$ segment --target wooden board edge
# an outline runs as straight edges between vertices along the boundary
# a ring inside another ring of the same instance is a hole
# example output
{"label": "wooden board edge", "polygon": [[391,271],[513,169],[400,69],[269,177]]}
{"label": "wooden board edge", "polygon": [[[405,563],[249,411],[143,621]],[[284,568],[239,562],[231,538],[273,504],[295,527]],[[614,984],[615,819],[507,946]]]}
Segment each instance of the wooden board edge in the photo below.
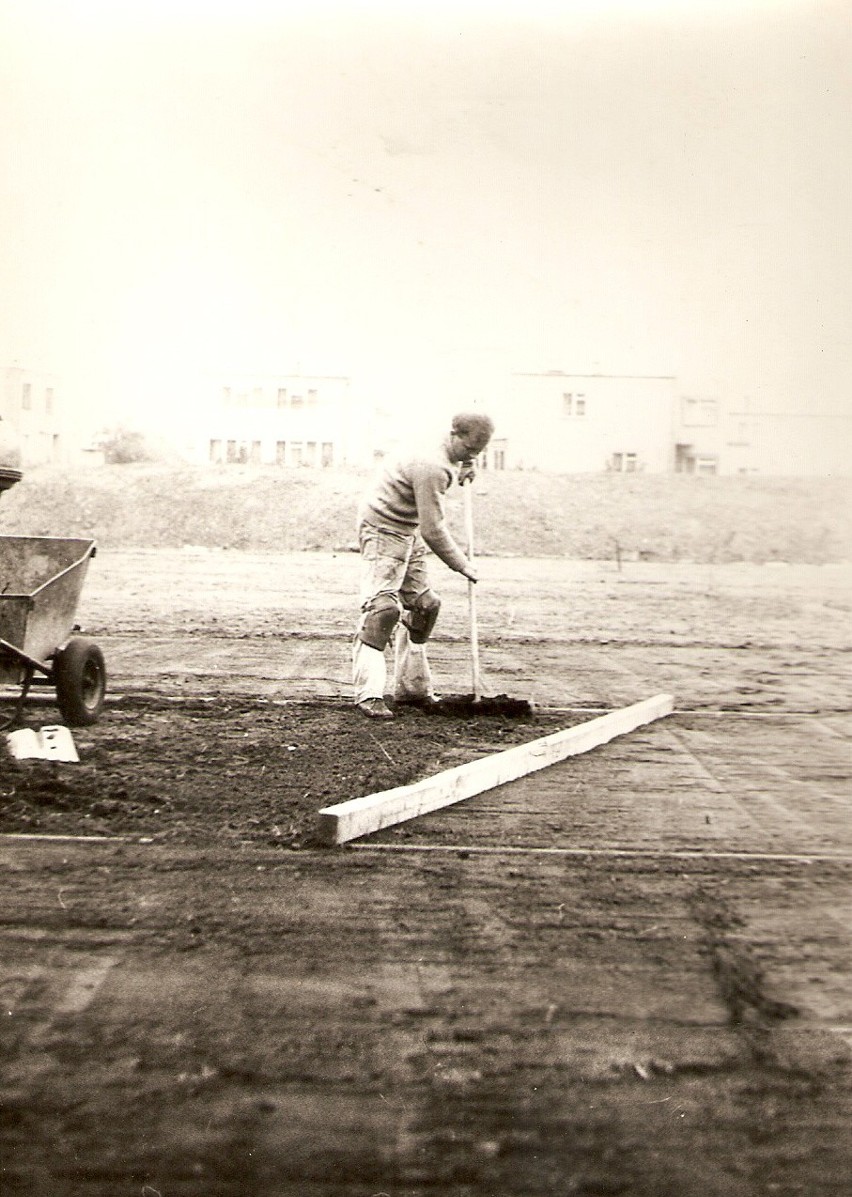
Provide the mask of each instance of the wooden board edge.
{"label": "wooden board edge", "polygon": [[529,742],[431,776],[411,784],[348,800],[320,810],[317,817],[317,839],[322,846],[335,846],[458,802],[514,780],[574,755],[580,754],[669,714],[674,710],[674,697],[668,694],[659,694],[650,698]]}

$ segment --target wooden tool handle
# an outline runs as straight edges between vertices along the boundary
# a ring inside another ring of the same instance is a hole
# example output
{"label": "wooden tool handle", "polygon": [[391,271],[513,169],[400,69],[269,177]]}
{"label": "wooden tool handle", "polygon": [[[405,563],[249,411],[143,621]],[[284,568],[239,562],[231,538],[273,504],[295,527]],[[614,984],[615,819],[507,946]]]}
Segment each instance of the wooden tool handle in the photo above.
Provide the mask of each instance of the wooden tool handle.
{"label": "wooden tool handle", "polygon": [[[468,579],[468,594],[470,634],[472,685],[474,703],[481,700],[481,686],[479,657],[478,634],[475,588],[475,583]],[[468,560],[473,564],[474,556],[474,539],[471,482],[466,482],[463,487]]]}

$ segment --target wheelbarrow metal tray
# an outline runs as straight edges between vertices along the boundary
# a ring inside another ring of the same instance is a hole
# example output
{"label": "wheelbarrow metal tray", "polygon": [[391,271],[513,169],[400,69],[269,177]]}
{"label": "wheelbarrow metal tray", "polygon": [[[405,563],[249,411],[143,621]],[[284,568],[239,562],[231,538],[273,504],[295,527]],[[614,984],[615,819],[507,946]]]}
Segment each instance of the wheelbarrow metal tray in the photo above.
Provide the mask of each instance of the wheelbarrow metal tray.
{"label": "wheelbarrow metal tray", "polygon": [[0,494],[14,485],[21,481],[23,475],[20,470],[8,467],[0,466]]}
{"label": "wheelbarrow metal tray", "polygon": [[[77,606],[90,561],[96,550],[95,540],[77,538],[2,536],[0,543],[0,638],[27,658],[45,665],[74,629]],[[0,649],[0,681],[15,683],[21,679],[22,661],[7,650]]]}

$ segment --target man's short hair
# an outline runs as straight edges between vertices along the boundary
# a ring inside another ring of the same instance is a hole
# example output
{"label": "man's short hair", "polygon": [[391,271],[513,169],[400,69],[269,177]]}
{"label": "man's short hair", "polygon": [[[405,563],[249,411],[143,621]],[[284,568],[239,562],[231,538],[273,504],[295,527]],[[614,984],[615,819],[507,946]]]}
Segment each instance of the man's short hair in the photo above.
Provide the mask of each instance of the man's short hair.
{"label": "man's short hair", "polygon": [[452,433],[462,437],[474,452],[481,452],[488,444],[494,432],[494,424],[489,416],[479,413],[458,413],[453,418],[451,429]]}

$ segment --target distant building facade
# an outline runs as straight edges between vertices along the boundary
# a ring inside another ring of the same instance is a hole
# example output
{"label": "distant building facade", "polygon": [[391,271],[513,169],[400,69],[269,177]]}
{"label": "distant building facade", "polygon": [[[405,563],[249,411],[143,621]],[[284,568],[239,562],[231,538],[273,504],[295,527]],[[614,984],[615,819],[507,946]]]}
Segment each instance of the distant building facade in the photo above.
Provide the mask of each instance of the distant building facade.
{"label": "distant building facade", "polygon": [[493,406],[497,429],[483,461],[491,469],[536,469],[559,473],[616,472],[681,473],[694,475],[737,474],[820,476],[852,474],[852,456],[849,452],[852,413],[760,411],[747,403],[726,407],[717,395],[681,393],[675,375],[632,375],[580,374],[553,371],[512,374],[504,401]]}
{"label": "distant building facade", "polygon": [[675,376],[580,374],[551,371],[544,373],[519,373],[511,376],[506,400],[494,410],[496,430],[486,458],[487,468],[534,469],[562,473],[604,472],[665,472],[673,468],[673,422],[676,394]]}
{"label": "distant building facade", "polygon": [[727,409],[723,424],[723,438],[720,454],[724,474],[740,474],[802,476],[849,476],[852,472],[852,413],[757,411],[748,406]]}
{"label": "distant building facade", "polygon": [[23,468],[62,460],[67,447],[62,429],[62,414],[59,407],[58,388],[54,376],[44,372],[30,370],[17,366],[0,367],[0,416],[12,429],[18,442]]}
{"label": "distant building facade", "polygon": [[[737,407],[725,406],[717,394],[682,393],[675,375],[575,373],[554,370],[512,374],[501,395],[492,395],[481,404],[495,420],[496,430],[480,464],[489,470],[538,470],[555,473],[642,473],[801,475],[850,475],[852,463],[848,450],[852,416],[758,411],[743,402]],[[350,378],[343,376],[291,374],[218,378],[205,384],[202,425],[189,454],[195,461],[221,465],[262,464],[288,468],[369,467],[397,446],[390,412],[353,394]],[[39,446],[44,454],[47,441],[36,441]],[[36,425],[27,426],[32,438]]]}
{"label": "distant building facade", "polygon": [[848,449],[852,432],[852,413],[762,411],[748,402],[723,408],[717,398],[678,396],[674,466],[676,472],[698,474],[785,476],[848,476],[852,471]]}
{"label": "distant building facade", "polygon": [[359,463],[364,453],[364,432],[352,406],[349,379],[343,376],[267,375],[229,378],[211,385],[206,400],[202,439],[195,446],[195,457],[213,464],[271,464],[283,467],[326,468]]}
{"label": "distant building facade", "polygon": [[719,400],[714,396],[678,395],[674,411],[674,441],[672,469],[678,473],[709,475],[723,472],[725,463],[723,421]]}

